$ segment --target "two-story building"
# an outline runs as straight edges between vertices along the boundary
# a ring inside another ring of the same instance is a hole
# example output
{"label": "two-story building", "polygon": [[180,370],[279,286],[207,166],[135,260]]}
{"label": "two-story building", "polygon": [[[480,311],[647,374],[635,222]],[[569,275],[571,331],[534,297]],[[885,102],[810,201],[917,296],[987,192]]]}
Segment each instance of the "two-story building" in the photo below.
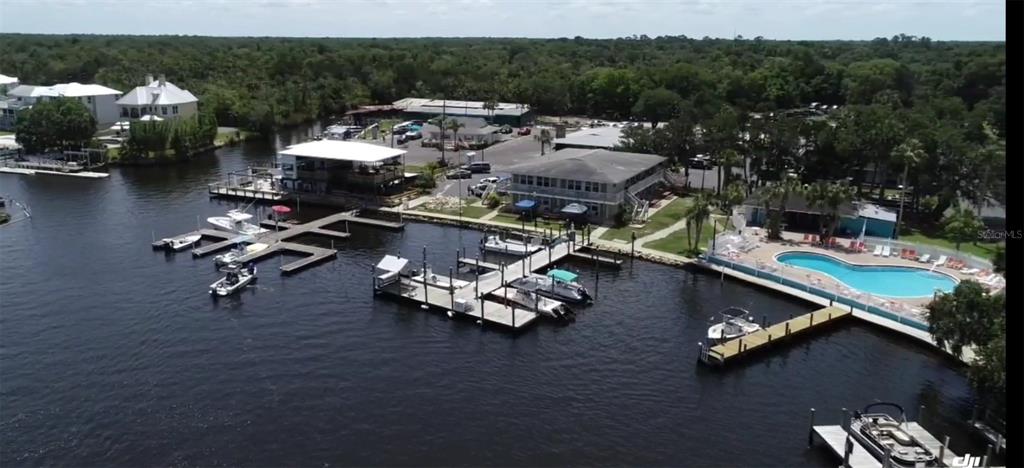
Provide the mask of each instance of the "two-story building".
{"label": "two-story building", "polygon": [[62,98],[75,99],[83,104],[101,127],[117,121],[118,112],[116,101],[122,96],[120,91],[97,84],[82,84],[74,82],[46,86],[20,85],[8,91],[8,97],[7,104],[12,116],[22,109],[28,108],[40,101]]}
{"label": "two-story building", "polygon": [[128,119],[140,119],[145,116],[150,115],[166,120],[193,116],[198,113],[198,100],[191,92],[182,89],[166,80],[164,75],[160,75],[158,79],[154,80],[152,75],[147,75],[145,81],[146,85],[137,87],[130,91],[117,101],[121,118]]}
{"label": "two-story building", "polygon": [[509,168],[512,178],[508,191],[516,206],[534,205],[540,213],[559,213],[568,205],[575,203],[587,207],[586,217],[589,221],[600,224],[611,224],[622,209],[626,209],[646,198],[663,180],[663,175],[667,159],[656,155],[613,151],[601,149],[565,149],[523,164]]}
{"label": "two-story building", "polygon": [[288,190],[321,194],[339,193],[361,195],[386,195],[401,191],[404,177],[404,166],[401,156],[405,154],[404,150],[357,142],[325,139],[292,145],[278,153],[277,163],[283,187]]}

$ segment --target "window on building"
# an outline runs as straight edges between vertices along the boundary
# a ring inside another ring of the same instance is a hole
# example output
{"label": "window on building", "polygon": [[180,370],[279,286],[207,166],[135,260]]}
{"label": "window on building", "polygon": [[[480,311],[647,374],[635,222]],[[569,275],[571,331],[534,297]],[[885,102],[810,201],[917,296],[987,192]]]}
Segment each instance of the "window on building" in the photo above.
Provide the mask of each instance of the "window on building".
{"label": "window on building", "polygon": [[93,98],[91,96],[87,96],[86,99],[87,103],[91,104],[93,102]]}
{"label": "window on building", "polygon": [[122,107],[120,113],[121,117],[129,117],[129,112],[127,108]]}
{"label": "window on building", "polygon": [[528,175],[526,176],[527,180],[526,185],[533,185],[533,177],[532,175]]}
{"label": "window on building", "polygon": [[178,113],[178,106],[172,106],[172,114],[177,115]]}
{"label": "window on building", "polygon": [[162,105],[161,110],[162,115],[166,115],[168,114],[168,110],[166,106],[163,106]]}
{"label": "window on building", "polygon": [[566,180],[564,179],[558,179],[558,183],[559,183],[558,187],[562,189],[565,189],[566,187]]}

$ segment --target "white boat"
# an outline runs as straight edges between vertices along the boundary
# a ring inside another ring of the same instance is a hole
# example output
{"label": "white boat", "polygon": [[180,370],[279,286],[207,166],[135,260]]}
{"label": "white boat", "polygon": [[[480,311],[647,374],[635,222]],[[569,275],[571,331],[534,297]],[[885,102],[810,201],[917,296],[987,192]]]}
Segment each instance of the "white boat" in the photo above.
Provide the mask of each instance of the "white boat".
{"label": "white boat", "polygon": [[761,330],[761,326],[751,321],[743,318],[750,315],[746,310],[735,307],[731,307],[719,312],[722,317],[722,321],[708,328],[708,340],[726,340],[740,337]]}
{"label": "white boat", "polygon": [[484,250],[506,254],[524,256],[538,251],[542,248],[540,245],[532,243],[525,243],[521,241],[506,239],[501,239],[498,235],[487,236],[483,241],[482,246]]}
{"label": "white boat", "polygon": [[[906,422],[902,407],[894,403],[880,402],[866,406],[862,411],[854,412],[850,422],[849,434],[859,442],[877,459],[885,466],[912,468],[919,468],[939,466],[939,461],[935,454],[921,443],[903,427]],[[899,409],[902,422],[885,413],[871,412],[873,408],[880,406],[890,406]],[[885,459],[888,454],[888,463]]]}
{"label": "white boat", "polygon": [[565,270],[553,269],[546,276],[538,275],[531,275],[513,280],[510,285],[516,288],[533,292],[552,299],[578,304],[588,303],[592,299],[586,288],[576,281],[579,275]]}
{"label": "white boat", "polygon": [[237,264],[229,264],[220,270],[226,273],[225,277],[210,285],[210,294],[219,297],[227,296],[236,292],[255,280],[256,269],[252,266],[244,267]]}
{"label": "white boat", "polygon": [[267,244],[255,243],[244,247],[240,246],[236,249],[214,257],[215,265],[220,266],[227,265],[235,262],[241,257],[264,250],[269,247]]}
{"label": "white boat", "polygon": [[175,251],[183,250],[193,245],[201,239],[201,235],[196,234],[194,235],[187,235],[174,238],[167,238],[163,239],[164,245],[169,248]]}
{"label": "white boat", "polygon": [[268,232],[268,230],[248,222],[253,216],[240,210],[235,209],[228,212],[226,216],[207,218],[207,222],[214,226],[218,230],[246,235],[254,235]]}
{"label": "white boat", "polygon": [[573,311],[568,306],[561,302],[541,296],[533,292],[517,289],[513,289],[508,296],[508,300],[526,308],[546,316],[559,320],[564,320],[568,319],[573,315]]}

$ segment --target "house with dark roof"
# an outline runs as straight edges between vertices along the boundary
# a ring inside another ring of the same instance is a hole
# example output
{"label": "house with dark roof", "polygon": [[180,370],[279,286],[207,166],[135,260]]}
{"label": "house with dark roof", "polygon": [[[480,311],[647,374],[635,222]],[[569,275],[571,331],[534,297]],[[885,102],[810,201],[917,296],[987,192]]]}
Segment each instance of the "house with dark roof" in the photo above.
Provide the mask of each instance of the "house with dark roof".
{"label": "house with dark roof", "polygon": [[[892,238],[894,234],[897,214],[892,211],[874,204],[852,201],[840,206],[838,212],[840,219],[836,234],[857,238],[863,230],[867,236]],[[818,232],[823,211],[819,208],[812,206],[804,196],[798,193],[791,193],[788,198],[782,220],[783,230],[797,232]],[[750,195],[741,205],[745,213],[747,226],[766,226],[770,212],[765,209],[765,204],[762,198],[763,188]],[[773,202],[769,209],[773,210],[777,207]]]}
{"label": "house with dark roof", "polygon": [[508,193],[512,196],[514,205],[522,207],[531,206],[540,213],[559,213],[569,205],[577,204],[586,207],[585,217],[591,222],[605,224],[613,222],[620,211],[638,203],[649,196],[663,180],[663,175],[667,159],[656,155],[613,151],[602,149],[564,149],[508,169],[512,176]]}

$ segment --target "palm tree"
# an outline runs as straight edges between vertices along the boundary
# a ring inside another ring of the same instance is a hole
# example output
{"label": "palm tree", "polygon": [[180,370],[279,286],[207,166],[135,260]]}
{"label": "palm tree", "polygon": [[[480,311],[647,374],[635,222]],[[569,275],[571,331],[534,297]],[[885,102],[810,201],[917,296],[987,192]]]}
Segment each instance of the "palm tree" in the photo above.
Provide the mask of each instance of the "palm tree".
{"label": "palm tree", "polygon": [[[768,229],[768,238],[772,240],[781,240],[781,230],[782,217],[786,209],[787,203],[790,195],[800,191],[799,181],[795,177],[789,176],[783,180],[765,187],[761,193],[761,199],[769,216]],[[771,207],[773,201],[776,207],[773,211]]]}
{"label": "palm tree", "polygon": [[694,252],[698,251],[702,229],[705,221],[707,220],[711,213],[714,201],[711,197],[703,193],[700,193],[692,198],[691,202],[686,208],[683,215],[687,222],[687,230],[690,231],[690,227],[694,226],[692,239],[691,232],[687,232],[687,238],[690,250]]}
{"label": "palm tree", "polygon": [[731,177],[732,169],[744,161],[738,152],[733,149],[727,149],[718,154],[718,174],[717,193],[721,193],[723,187],[727,186]]}
{"label": "palm tree", "polygon": [[841,207],[853,199],[855,189],[849,186],[845,181],[833,183],[819,181],[803,190],[810,206],[818,209],[822,212],[819,218],[819,232],[825,244],[832,237],[840,221],[839,211]]}
{"label": "palm tree", "polygon": [[496,109],[497,103],[495,100],[491,99],[492,100],[488,100],[483,103],[483,108],[488,111],[488,115],[493,118],[493,111]]}
{"label": "palm tree", "polygon": [[913,138],[911,138],[906,141],[895,148],[891,155],[894,162],[903,164],[904,168],[901,183],[899,211],[897,219],[896,234],[899,237],[901,224],[903,220],[903,213],[905,194],[910,166],[915,166],[924,159],[925,154],[922,146],[920,142]]}
{"label": "palm tree", "polygon": [[553,139],[550,129],[544,128],[538,131],[534,136],[535,140],[540,142],[541,146],[541,156],[545,155],[545,145],[549,145]]}
{"label": "palm tree", "polygon": [[452,138],[453,144],[457,151],[458,147],[458,140],[457,135],[460,129],[465,127],[465,124],[461,122],[454,118],[449,118],[444,124],[443,131],[451,131],[453,135]]}

